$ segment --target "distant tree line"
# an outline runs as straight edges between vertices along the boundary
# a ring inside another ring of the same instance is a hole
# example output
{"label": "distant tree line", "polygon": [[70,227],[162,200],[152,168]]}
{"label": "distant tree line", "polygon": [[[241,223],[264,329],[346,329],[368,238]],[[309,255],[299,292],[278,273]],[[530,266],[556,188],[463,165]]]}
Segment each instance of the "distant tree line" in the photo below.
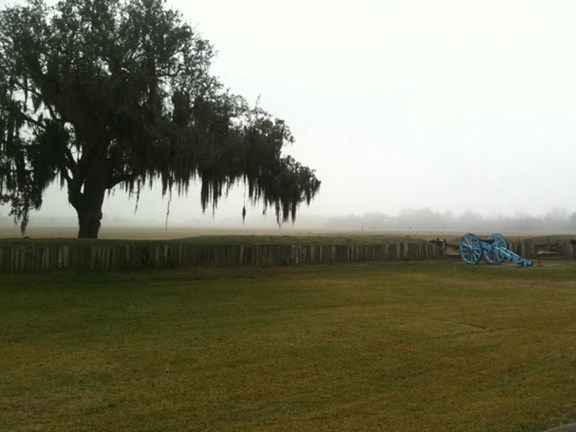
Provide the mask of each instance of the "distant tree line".
{"label": "distant tree line", "polygon": [[532,232],[576,232],[576,213],[569,214],[564,208],[556,208],[541,216],[537,217],[518,212],[513,216],[484,216],[472,211],[466,211],[458,215],[451,212],[437,212],[427,208],[407,209],[402,211],[396,216],[389,216],[379,212],[366,213],[360,216],[354,215],[332,217],[325,224],[325,228],[340,228],[374,230],[430,230],[447,231],[516,232],[525,231]]}

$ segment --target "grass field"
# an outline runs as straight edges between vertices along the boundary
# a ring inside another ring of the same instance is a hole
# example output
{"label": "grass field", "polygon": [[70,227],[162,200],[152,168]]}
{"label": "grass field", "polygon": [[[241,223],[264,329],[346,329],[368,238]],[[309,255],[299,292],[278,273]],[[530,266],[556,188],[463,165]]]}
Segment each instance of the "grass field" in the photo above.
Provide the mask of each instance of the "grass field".
{"label": "grass field", "polygon": [[459,263],[439,262],[260,269],[252,268],[110,273],[3,274],[0,289],[0,431],[430,431],[535,432],[576,419],[576,324],[575,317],[576,265],[575,261],[547,261],[545,266],[521,269],[507,266],[466,266]]}

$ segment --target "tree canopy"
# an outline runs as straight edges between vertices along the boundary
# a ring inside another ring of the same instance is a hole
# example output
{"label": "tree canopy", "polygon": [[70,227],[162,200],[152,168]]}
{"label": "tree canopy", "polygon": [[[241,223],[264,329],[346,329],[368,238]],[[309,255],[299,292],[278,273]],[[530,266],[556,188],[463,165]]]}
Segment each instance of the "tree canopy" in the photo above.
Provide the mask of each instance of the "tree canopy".
{"label": "tree canopy", "polygon": [[196,179],[201,183],[201,204],[203,211],[210,205],[215,206],[232,185],[245,183],[251,203],[274,209],[279,224],[295,218],[298,208],[304,202],[309,204],[319,190],[320,182],[313,171],[282,152],[294,140],[288,126],[259,107],[251,107],[243,98],[228,91],[210,71],[214,50],[210,43],[188,24],[180,13],[168,8],[164,0],[62,0],[54,6],[46,5],[43,0],[30,0],[23,6],[10,7],[0,11],[0,204],[11,205],[12,214],[25,230],[31,210],[40,209],[45,189],[55,181],[67,188],[69,201],[78,213],[79,237],[97,237],[106,193],[117,186],[138,197],[144,186],[161,183],[163,194],[185,194]]}

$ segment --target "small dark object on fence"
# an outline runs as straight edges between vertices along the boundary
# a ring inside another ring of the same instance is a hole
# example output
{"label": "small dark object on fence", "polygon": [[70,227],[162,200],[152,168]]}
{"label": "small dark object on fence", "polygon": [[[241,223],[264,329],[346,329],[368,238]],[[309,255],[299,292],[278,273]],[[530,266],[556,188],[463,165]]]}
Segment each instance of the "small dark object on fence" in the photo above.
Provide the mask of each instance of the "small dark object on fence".
{"label": "small dark object on fence", "polygon": [[447,246],[447,242],[446,239],[442,240],[441,240],[438,238],[430,240],[429,241],[430,243],[444,248],[444,250],[445,250]]}

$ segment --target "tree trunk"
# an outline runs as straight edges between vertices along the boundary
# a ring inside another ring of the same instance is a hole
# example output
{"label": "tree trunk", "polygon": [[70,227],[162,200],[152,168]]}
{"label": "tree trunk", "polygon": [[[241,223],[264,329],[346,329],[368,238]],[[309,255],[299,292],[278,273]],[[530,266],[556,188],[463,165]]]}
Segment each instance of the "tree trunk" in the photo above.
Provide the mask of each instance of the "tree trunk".
{"label": "tree trunk", "polygon": [[69,202],[77,211],[79,227],[78,238],[82,238],[97,239],[101,224],[103,203],[106,190],[105,161],[98,163],[92,163],[83,183],[69,190]]}
{"label": "tree trunk", "polygon": [[98,238],[98,235],[101,224],[102,215],[102,208],[105,192],[105,188],[103,184],[101,188],[91,188],[85,187],[85,191],[79,195],[79,205],[75,206],[77,212],[79,225],[78,238],[87,238],[94,239]]}
{"label": "tree trunk", "polygon": [[93,211],[90,209],[84,212],[78,212],[78,219],[79,225],[78,238],[82,238],[97,239],[101,223],[102,214],[101,210]]}

